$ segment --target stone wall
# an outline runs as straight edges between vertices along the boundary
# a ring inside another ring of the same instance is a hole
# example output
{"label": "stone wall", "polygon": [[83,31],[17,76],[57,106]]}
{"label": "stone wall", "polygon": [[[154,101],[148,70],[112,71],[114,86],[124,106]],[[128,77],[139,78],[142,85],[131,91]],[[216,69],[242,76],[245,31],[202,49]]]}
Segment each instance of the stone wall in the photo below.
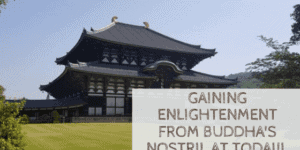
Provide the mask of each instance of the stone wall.
{"label": "stone wall", "polygon": [[77,122],[75,123],[88,122],[86,123],[93,122],[109,122],[107,123],[113,122],[117,123],[118,122],[132,122],[132,117],[71,117],[71,121],[74,123]]}

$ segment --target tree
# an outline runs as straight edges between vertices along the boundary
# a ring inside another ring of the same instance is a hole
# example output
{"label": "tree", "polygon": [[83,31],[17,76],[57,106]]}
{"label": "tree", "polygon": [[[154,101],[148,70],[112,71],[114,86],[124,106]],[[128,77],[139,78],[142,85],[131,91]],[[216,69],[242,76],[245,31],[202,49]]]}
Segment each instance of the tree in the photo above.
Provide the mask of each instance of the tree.
{"label": "tree", "polygon": [[251,63],[246,64],[246,66],[250,66],[245,70],[249,70],[254,73],[254,78],[262,79],[264,83],[261,87],[264,88],[300,88],[300,58],[299,53],[292,53],[288,51],[289,47],[293,45],[299,44],[300,38],[300,4],[294,6],[295,10],[290,16],[296,21],[292,26],[292,30],[293,36],[291,37],[289,42],[281,43],[283,44],[278,44],[278,42],[273,40],[273,38],[267,38],[263,36],[259,36],[261,40],[265,42],[267,46],[273,48],[275,51],[272,52],[263,59],[258,59]]}
{"label": "tree", "polygon": [[294,10],[295,9],[293,13],[290,15],[293,19],[293,20],[297,21],[290,27],[292,27],[292,31],[293,35],[290,39],[290,42],[293,44],[299,44],[300,38],[300,4],[298,4],[294,6]]}
{"label": "tree", "polygon": [[[0,0],[0,8],[6,8],[5,7],[6,6],[8,1],[6,0]],[[1,9],[0,12],[1,14]],[[4,7],[2,6],[4,5]],[[16,0],[14,0],[14,1],[15,1]]]}
{"label": "tree", "polygon": [[262,36],[258,36],[262,39],[261,40],[265,42],[267,46],[273,48],[275,51],[272,52],[264,58],[262,59],[257,59],[256,61],[246,64],[246,66],[250,66],[245,70],[249,70],[254,73],[254,77],[262,80],[265,83],[260,87],[267,88],[294,88],[299,87],[300,83],[300,76],[299,78],[300,70],[300,57],[298,53],[291,53],[288,51],[289,47],[293,44],[286,42],[282,44],[278,44],[278,42],[273,40],[272,38],[267,38],[261,35]]}
{"label": "tree", "polygon": [[1,4],[6,5],[7,2],[4,0],[0,0],[0,5],[3,5]]}
{"label": "tree", "polygon": [[54,112],[53,110],[53,123],[60,123],[60,117],[59,113],[55,110]]}
{"label": "tree", "polygon": [[25,134],[21,132],[21,126],[20,122],[21,118],[16,118],[16,117],[23,108],[24,104],[25,104],[25,100],[24,100],[20,102],[15,102],[11,103],[9,102],[5,102],[5,97],[3,93],[5,89],[1,86],[0,87],[0,149],[11,150],[24,150],[25,146],[26,146],[25,142],[23,138]]}

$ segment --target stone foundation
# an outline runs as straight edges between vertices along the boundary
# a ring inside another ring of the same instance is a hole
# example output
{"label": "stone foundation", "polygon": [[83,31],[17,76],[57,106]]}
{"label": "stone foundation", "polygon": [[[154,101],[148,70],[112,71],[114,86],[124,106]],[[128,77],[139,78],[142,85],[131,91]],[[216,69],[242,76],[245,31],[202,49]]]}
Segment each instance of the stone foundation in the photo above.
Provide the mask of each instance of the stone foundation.
{"label": "stone foundation", "polygon": [[132,122],[132,117],[71,117],[71,122],[75,123],[88,122],[86,123],[95,122],[104,122],[108,123],[113,122],[117,123],[122,122]]}

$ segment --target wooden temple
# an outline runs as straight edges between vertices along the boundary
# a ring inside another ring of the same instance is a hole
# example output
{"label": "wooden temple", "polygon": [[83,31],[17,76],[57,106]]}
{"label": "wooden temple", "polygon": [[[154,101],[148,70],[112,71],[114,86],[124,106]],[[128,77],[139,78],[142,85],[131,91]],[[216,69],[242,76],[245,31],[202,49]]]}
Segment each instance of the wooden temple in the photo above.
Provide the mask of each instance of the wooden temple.
{"label": "wooden temple", "polygon": [[224,88],[237,83],[237,79],[226,79],[225,76],[215,76],[191,70],[196,65],[205,59],[213,56],[217,54],[216,49],[205,49],[198,45],[193,45],[176,40],[150,29],[148,23],[144,22],[145,26],[140,26],[122,23],[116,21],[116,17],[113,17],[112,22],[107,26],[101,29],[88,31],[84,29],[78,41],[72,49],[64,56],[57,58],[55,62],[59,65],[65,65],[65,70],[55,80],[46,85],[41,85],[40,90],[46,92],[55,98],[55,100],[28,100],[22,113],[26,113],[33,119],[45,113],[51,115],[52,110],[57,110],[61,116],[68,117],[131,117],[132,113],[132,89],[137,88]]}

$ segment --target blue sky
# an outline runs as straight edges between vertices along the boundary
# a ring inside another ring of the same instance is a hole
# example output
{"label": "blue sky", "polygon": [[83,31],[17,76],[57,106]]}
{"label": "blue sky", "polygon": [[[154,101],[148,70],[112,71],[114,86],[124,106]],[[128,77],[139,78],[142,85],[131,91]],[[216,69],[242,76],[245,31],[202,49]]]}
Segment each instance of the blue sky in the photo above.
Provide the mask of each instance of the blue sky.
{"label": "blue sky", "polygon": [[[280,42],[287,42],[291,36],[291,26],[294,21],[290,18],[290,14],[294,11],[293,6],[300,1],[292,0],[257,0],[241,1],[214,0],[210,1],[198,0],[191,1],[185,0],[146,1],[142,0],[137,1],[131,0],[101,0],[71,1],[57,0],[45,1],[9,0],[6,9],[1,8],[0,19],[0,84],[6,88],[5,95],[8,97],[15,98],[25,97],[29,99],[46,99],[46,93],[39,90],[40,85],[48,84],[60,75],[64,69],[64,66],[58,65],[54,62],[56,58],[63,56],[76,44],[84,27],[88,30],[92,27],[97,30],[110,24],[112,16],[118,16],[118,21],[130,24],[143,26],[144,21],[148,22],[151,29],[181,41],[193,44],[200,45],[204,48],[216,48],[218,54],[199,63],[193,70],[214,75],[227,75],[245,71],[246,64],[256,60],[258,58],[262,58],[274,50],[266,47],[264,42],[260,41],[257,36],[262,35],[268,37],[272,37]],[[299,52],[299,46],[292,46],[289,51]]]}

